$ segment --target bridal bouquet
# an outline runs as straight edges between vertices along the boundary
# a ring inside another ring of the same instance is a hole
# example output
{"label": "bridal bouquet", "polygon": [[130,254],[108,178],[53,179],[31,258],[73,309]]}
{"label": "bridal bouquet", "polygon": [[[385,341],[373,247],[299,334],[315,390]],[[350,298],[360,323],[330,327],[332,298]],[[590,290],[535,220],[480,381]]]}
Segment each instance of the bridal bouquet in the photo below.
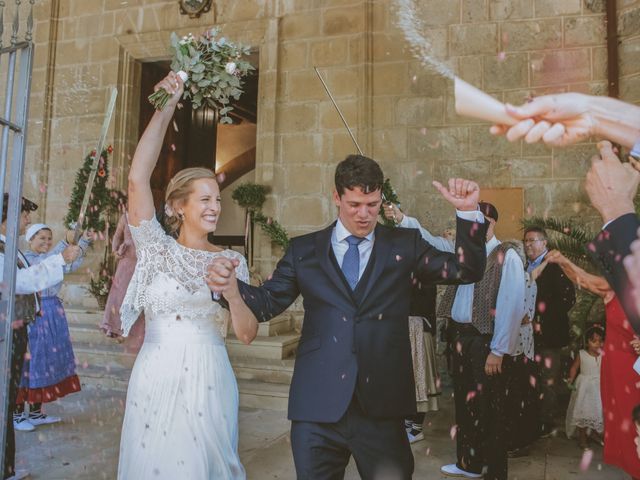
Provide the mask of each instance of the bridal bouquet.
{"label": "bridal bouquet", "polygon": [[[171,65],[172,70],[178,74],[185,84],[183,99],[191,99],[193,108],[197,109],[204,105],[214,108],[220,113],[220,123],[233,123],[228,115],[233,109],[230,103],[231,99],[238,100],[243,92],[244,79],[254,68],[250,63],[242,58],[250,53],[250,48],[229,41],[223,37],[217,38],[218,28],[214,28],[197,37],[190,34],[181,38],[174,33],[171,34],[171,48],[174,53]],[[161,89],[149,96],[149,100],[156,109],[162,110],[172,95]]]}

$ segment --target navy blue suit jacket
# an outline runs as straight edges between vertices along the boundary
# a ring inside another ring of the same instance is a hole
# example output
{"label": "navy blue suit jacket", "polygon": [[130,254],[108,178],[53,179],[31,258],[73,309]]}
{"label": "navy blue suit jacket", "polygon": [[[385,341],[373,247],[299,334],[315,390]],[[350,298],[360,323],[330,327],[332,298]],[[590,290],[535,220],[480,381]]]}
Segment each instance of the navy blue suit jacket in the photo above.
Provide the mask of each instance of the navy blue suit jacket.
{"label": "navy blue suit jacket", "polygon": [[603,230],[599,234],[590,245],[589,251],[618,297],[630,323],[636,332],[640,335],[640,314],[637,310],[632,293],[632,288],[622,261],[630,252],[630,244],[637,238],[637,232],[640,225],[640,221],[635,213],[630,213],[621,216],[614,220]]}
{"label": "navy blue suit jacket", "polygon": [[481,280],[485,266],[485,225],[457,218],[457,254],[441,252],[422,239],[418,230],[377,226],[371,259],[355,291],[350,290],[333,255],[330,241],[335,224],[323,230],[292,239],[286,254],[279,262],[271,278],[258,288],[239,282],[242,296],[259,321],[266,321],[281,313],[302,294],[305,313],[289,397],[288,419],[317,422],[336,422],[342,417],[355,393],[360,404],[366,414],[378,418],[406,417],[416,411],[414,377],[408,331],[408,319],[412,287],[415,277],[424,283],[473,283]]}

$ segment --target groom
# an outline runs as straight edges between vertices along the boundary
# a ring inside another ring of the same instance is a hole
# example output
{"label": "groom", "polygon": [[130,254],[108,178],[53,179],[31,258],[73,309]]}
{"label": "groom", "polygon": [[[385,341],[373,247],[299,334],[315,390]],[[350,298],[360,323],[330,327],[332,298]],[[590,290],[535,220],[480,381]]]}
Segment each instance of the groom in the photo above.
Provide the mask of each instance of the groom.
{"label": "groom", "polygon": [[292,239],[286,254],[279,262],[271,278],[258,288],[235,280],[233,261],[220,256],[209,266],[209,285],[212,291],[222,291],[229,302],[232,315],[242,299],[260,321],[266,321],[281,313],[302,294],[305,313],[289,397],[288,418],[292,421],[291,442],[298,479],[341,479],[352,454],[362,478],[409,479],[413,473],[414,463],[403,420],[416,412],[415,390],[408,327],[410,296],[414,282],[456,284],[478,282],[482,277],[485,265],[485,220],[478,210],[479,189],[476,183],[461,179],[450,179],[448,189],[434,181],[441,194],[458,209],[456,253],[441,252],[423,240],[417,230],[385,227],[376,223],[382,198],[383,172],[375,161],[361,155],[350,155],[336,167],[333,199],[338,209],[338,220],[325,229]]}

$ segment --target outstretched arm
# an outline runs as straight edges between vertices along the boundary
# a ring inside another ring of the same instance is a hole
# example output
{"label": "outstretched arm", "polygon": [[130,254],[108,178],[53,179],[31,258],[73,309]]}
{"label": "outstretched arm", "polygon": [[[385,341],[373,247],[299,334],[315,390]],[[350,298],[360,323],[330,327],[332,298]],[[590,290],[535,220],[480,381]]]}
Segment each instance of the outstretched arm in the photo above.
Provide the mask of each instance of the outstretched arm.
{"label": "outstretched arm", "polygon": [[570,368],[568,379],[567,379],[570,384],[572,384],[575,380],[579,372],[580,368],[580,354],[578,354],[575,359],[571,367]]}
{"label": "outstretched arm", "polygon": [[560,252],[556,250],[551,250],[545,258],[546,262],[558,264],[569,279],[580,288],[583,288],[605,299],[610,297],[613,293],[611,288],[606,280],[602,277],[591,274],[582,269],[572,262]]}
{"label": "outstretched arm", "polygon": [[593,96],[576,93],[561,93],[536,97],[530,102],[518,107],[507,105],[507,113],[519,121],[515,126],[494,125],[490,130],[493,134],[506,136],[509,141],[524,139],[527,143],[543,142],[551,146],[567,146],[594,136],[612,141],[631,149],[640,138],[640,107],[605,96]]}
{"label": "outstretched arm", "polygon": [[170,72],[167,76],[154,87],[154,91],[163,88],[173,95],[162,111],[156,111],[146,128],[137,146],[131,165],[128,178],[129,223],[137,227],[142,220],[150,220],[154,214],[154,205],[150,182],[151,175],[157,162],[167,128],[172,118],[177,104],[183,93],[183,82],[174,72]]}

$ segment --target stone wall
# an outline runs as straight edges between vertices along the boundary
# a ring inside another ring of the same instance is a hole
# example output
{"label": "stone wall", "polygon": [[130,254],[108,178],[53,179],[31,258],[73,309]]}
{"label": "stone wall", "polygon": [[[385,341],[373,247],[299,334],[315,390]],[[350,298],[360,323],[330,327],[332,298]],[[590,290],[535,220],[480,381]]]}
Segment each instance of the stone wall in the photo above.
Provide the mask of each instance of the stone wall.
{"label": "stone wall", "polygon": [[[265,208],[295,236],[327,225],[336,216],[331,196],[335,163],[356,150],[312,69],[317,66],[330,87],[364,152],[380,161],[403,202],[403,207],[438,231],[449,225],[454,213],[434,191],[430,181],[455,175],[474,178],[487,187],[523,187],[526,213],[573,216],[596,221],[581,186],[594,145],[590,143],[561,150],[515,143],[488,136],[488,125],[455,116],[450,82],[424,69],[412,56],[401,31],[396,26],[394,3],[390,0],[217,0],[215,10],[195,20],[179,14],[176,0],[41,0],[36,3],[36,54],[31,105],[26,192],[42,201],[41,218],[58,227],[73,185],[73,176],[84,155],[93,148],[101,124],[110,86],[117,85],[121,94],[109,139],[114,146],[114,183],[124,187],[128,163],[138,137],[137,106],[141,93],[139,89],[139,61],[166,58],[169,32],[194,33],[218,23],[228,37],[252,44],[260,50],[260,84],[256,181],[273,187]],[[606,47],[603,0],[423,0],[417,3],[435,54],[453,68],[462,78],[506,101],[520,104],[527,96],[570,90],[606,94]],[[640,1],[619,0],[621,96],[629,101],[640,102],[639,21]],[[281,252],[262,237],[256,259],[262,274],[268,274]]]}

